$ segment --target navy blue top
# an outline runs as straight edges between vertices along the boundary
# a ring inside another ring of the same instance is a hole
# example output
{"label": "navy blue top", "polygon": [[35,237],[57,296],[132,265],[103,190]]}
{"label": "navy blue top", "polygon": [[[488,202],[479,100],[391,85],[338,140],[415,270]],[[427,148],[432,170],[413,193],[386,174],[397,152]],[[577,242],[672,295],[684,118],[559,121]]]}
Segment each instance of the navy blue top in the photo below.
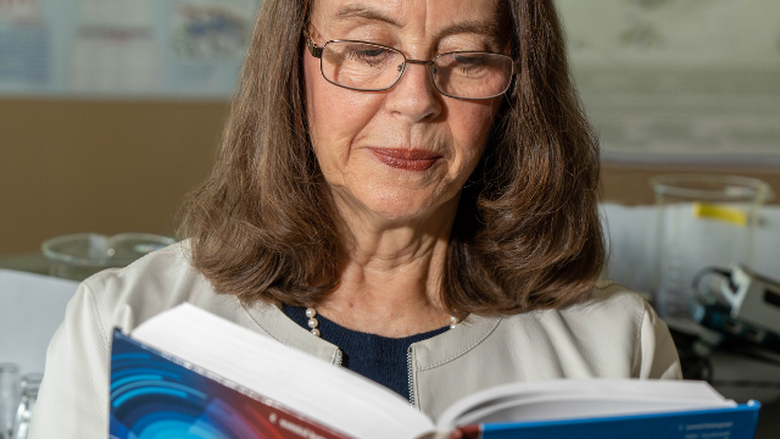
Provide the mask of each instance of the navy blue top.
{"label": "navy blue top", "polygon": [[[342,366],[347,368],[391,389],[405,398],[409,398],[407,353],[411,344],[436,336],[448,330],[449,326],[432,331],[401,338],[390,338],[377,335],[350,330],[339,325],[320,315],[316,315],[321,333],[321,338],[337,346],[342,352]],[[308,319],[305,314],[304,308],[283,305],[282,310],[290,319],[308,330]]]}

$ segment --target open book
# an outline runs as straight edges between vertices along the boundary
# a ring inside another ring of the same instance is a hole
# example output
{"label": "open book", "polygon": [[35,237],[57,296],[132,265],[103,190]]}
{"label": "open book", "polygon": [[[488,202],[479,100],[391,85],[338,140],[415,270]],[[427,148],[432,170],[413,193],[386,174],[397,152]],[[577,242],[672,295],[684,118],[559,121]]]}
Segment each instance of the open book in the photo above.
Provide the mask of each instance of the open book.
{"label": "open book", "polygon": [[195,307],[185,304],[163,313],[142,324],[128,336],[115,329],[112,353],[110,438],[128,439],[144,437],[296,439],[367,438],[373,439],[494,438],[622,437],[643,438],[707,438],[752,439],[755,432],[759,403],[739,405],[722,397],[706,383],[689,381],[573,380],[515,383],[481,391],[455,403],[434,422],[395,393],[355,373],[327,363]]}

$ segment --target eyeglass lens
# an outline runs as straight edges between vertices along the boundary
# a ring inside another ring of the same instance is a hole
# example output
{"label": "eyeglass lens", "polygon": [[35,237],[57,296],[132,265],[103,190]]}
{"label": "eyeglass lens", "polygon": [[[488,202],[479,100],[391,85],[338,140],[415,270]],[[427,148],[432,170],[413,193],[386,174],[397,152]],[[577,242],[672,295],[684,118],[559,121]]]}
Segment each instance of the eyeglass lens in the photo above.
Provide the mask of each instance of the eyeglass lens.
{"label": "eyeglass lens", "polygon": [[[327,80],[337,85],[351,89],[367,91],[377,91],[390,88],[399,80],[404,71],[406,59],[402,53],[389,47],[360,42],[342,41],[329,41],[323,48],[321,60],[322,72]],[[477,99],[493,97],[504,93],[508,87],[512,73],[512,59],[505,55],[483,52],[459,52],[439,56],[434,59],[432,71],[435,87],[443,94],[458,98]]]}

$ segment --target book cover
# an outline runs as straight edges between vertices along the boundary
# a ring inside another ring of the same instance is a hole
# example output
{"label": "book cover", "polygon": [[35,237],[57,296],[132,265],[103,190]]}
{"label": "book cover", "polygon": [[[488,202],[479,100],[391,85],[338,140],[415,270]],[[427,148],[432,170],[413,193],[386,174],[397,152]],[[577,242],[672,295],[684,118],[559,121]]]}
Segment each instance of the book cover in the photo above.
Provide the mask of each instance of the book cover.
{"label": "book cover", "polygon": [[114,330],[111,363],[110,406],[110,439],[173,438],[230,439],[349,439],[344,435],[297,415],[272,401],[231,384],[190,364],[182,364],[172,357],[163,355]]}
{"label": "book cover", "polygon": [[409,406],[407,401],[383,387],[349,371],[293,349],[192,306],[185,304],[143,323],[129,337],[115,329],[112,351],[110,397],[110,439],[194,438],[247,439],[510,439],[533,439],[629,437],[637,439],[753,439],[760,406],[757,402],[739,405],[723,397],[708,384],[696,381],[609,379],[576,379],[510,383],[479,391],[451,404],[435,421]]}
{"label": "book cover", "polygon": [[645,439],[754,439],[760,406],[756,401],[731,408],[669,413],[659,413],[602,418],[562,420],[535,422],[480,424],[478,431],[471,429],[464,432],[463,439],[569,439],[573,438],[582,439],[622,438]]}

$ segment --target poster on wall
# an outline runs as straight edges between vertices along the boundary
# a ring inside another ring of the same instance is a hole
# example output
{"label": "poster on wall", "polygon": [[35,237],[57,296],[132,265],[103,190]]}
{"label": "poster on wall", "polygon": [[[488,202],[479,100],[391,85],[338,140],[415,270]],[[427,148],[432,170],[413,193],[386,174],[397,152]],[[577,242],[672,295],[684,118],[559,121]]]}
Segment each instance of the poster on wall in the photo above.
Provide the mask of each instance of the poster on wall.
{"label": "poster on wall", "polygon": [[665,163],[775,165],[780,164],[780,0],[556,0],[566,32],[573,72],[588,114],[597,129],[602,145],[602,157],[609,161],[636,161]]}
{"label": "poster on wall", "polygon": [[[587,111],[599,134],[604,160],[662,162],[780,164],[780,0],[556,0],[566,34],[574,75]],[[261,0],[0,0],[0,97],[44,97],[130,99],[229,99],[235,86],[254,17]]]}
{"label": "poster on wall", "polygon": [[173,4],[166,37],[170,44],[166,45],[164,55],[169,67],[165,80],[172,88],[185,90],[194,87],[208,86],[217,87],[224,83],[235,83],[238,73],[238,67],[232,70],[224,69],[224,65],[241,66],[249,40],[252,21],[258,5],[257,0],[176,0]]}
{"label": "poster on wall", "polygon": [[161,98],[228,99],[232,94],[248,42],[252,24],[261,0],[0,0],[0,96],[17,97],[35,96],[81,98],[157,99]]}
{"label": "poster on wall", "polygon": [[51,34],[50,27],[43,18],[40,0],[5,0],[0,2],[0,87],[10,89],[30,87],[46,87],[52,79],[51,52]]}

